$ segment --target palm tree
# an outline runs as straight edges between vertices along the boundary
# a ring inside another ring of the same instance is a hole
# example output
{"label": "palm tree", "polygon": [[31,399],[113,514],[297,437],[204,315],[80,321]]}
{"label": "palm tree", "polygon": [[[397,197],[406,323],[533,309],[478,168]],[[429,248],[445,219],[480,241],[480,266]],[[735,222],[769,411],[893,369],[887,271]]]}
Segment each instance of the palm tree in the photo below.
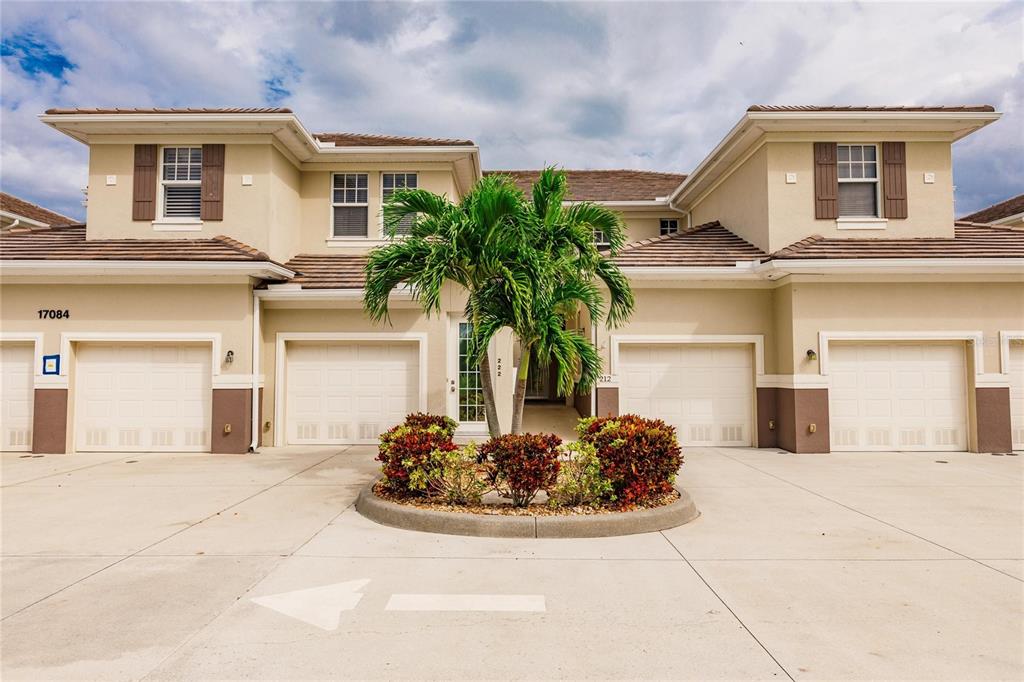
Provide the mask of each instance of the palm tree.
{"label": "palm tree", "polygon": [[[604,319],[611,326],[617,326],[627,319],[634,307],[634,298],[626,276],[607,256],[616,254],[625,243],[624,225],[618,213],[588,201],[563,205],[568,186],[565,173],[546,167],[533,187],[532,200],[519,218],[522,222],[517,239],[516,275],[528,291],[528,311],[524,315],[522,299],[512,299],[496,279],[479,288],[479,316],[475,326],[476,348],[483,349],[497,331],[506,326],[512,328],[520,344],[521,354],[516,380],[511,427],[512,433],[520,433],[531,355],[535,355],[542,367],[556,361],[558,395],[568,396],[577,384],[582,392],[590,391],[598,380],[601,368],[600,356],[588,339],[575,330],[566,328],[581,306],[588,310],[592,325]],[[607,254],[600,251],[595,244],[595,235],[601,235],[608,248]],[[607,310],[598,282],[603,283],[609,296]]]}
{"label": "palm tree", "polygon": [[[385,230],[393,238],[400,226],[411,225],[409,235],[373,250],[367,261],[364,307],[369,317],[378,322],[389,318],[389,298],[396,287],[405,286],[420,303],[426,314],[440,313],[442,292],[446,283],[455,283],[467,291],[466,317],[476,329],[482,314],[478,292],[483,289],[501,292],[513,320],[520,321],[528,311],[529,284],[520,268],[514,268],[520,259],[525,196],[507,177],[486,176],[457,204],[442,196],[420,189],[396,190],[385,203],[383,210]],[[500,434],[486,342],[477,347],[478,334],[472,336],[469,358],[479,364],[486,420],[492,438]]]}

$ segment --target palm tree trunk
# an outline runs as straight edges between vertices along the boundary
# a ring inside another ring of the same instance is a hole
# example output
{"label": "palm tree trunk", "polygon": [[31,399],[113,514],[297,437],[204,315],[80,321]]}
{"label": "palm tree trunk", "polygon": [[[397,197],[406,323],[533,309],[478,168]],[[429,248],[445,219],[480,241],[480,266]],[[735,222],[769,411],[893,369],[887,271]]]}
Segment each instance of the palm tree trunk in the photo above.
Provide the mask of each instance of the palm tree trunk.
{"label": "palm tree trunk", "polygon": [[488,352],[485,350],[481,356],[480,365],[480,373],[483,392],[485,412],[489,435],[492,438],[500,437],[501,431],[495,402],[494,389],[490,368]]}
{"label": "palm tree trunk", "polygon": [[531,350],[531,346],[524,346],[522,350],[520,361],[520,365],[517,371],[515,389],[513,399],[513,409],[511,425],[511,434],[517,434],[521,433],[524,406],[529,370]]}

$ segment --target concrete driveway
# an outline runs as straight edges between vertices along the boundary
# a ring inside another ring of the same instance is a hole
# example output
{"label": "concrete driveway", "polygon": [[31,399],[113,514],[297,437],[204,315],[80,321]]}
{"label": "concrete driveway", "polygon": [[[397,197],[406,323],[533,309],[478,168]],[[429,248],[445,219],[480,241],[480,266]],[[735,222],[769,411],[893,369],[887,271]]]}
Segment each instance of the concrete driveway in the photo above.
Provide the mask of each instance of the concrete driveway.
{"label": "concrete driveway", "polygon": [[2,456],[2,674],[5,679],[417,678],[910,679],[1021,679],[1024,578],[1022,458],[971,454],[897,453],[794,455],[765,450],[691,449],[681,477],[704,515],[687,526],[662,533],[591,540],[502,540],[437,536],[383,528],[361,518],[350,505],[375,471],[372,448],[270,449],[253,456],[87,454],[39,457]]}

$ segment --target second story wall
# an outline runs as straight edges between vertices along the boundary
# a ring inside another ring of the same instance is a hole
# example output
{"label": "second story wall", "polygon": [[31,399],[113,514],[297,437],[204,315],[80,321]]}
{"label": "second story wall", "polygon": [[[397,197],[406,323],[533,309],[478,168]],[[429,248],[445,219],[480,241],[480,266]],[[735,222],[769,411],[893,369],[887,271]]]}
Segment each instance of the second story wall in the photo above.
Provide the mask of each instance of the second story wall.
{"label": "second story wall", "polygon": [[731,231],[747,241],[763,249],[769,241],[768,232],[769,226],[768,151],[766,146],[762,146],[751,155],[739,163],[693,207],[691,218],[694,226],[718,220]]}

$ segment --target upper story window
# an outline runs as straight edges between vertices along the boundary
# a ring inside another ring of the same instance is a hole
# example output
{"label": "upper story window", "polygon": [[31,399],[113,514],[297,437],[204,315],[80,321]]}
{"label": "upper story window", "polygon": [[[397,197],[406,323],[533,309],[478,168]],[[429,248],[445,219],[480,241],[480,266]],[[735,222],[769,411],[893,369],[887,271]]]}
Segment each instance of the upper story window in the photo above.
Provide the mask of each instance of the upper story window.
{"label": "upper story window", "polygon": [[[416,189],[418,186],[418,177],[416,173],[406,172],[399,172],[395,173],[382,173],[382,199],[385,200],[393,194],[395,190],[402,189]],[[413,219],[411,215],[405,218],[396,226],[395,235],[410,235]]]}
{"label": "upper story window", "polygon": [[659,235],[663,236],[678,233],[678,219],[660,219]]}
{"label": "upper story window", "polygon": [[335,173],[332,177],[332,237],[366,237],[368,222],[368,173]]}
{"label": "upper story window", "polygon": [[878,206],[879,178],[876,146],[872,144],[860,145],[837,145],[838,202],[838,217],[875,217],[879,215]]}
{"label": "upper story window", "polygon": [[606,237],[602,231],[598,229],[594,229],[594,241],[595,245],[599,246],[609,246],[609,243]]}
{"label": "upper story window", "polygon": [[202,147],[164,147],[161,156],[161,164],[162,218],[179,218],[200,219],[201,209],[202,152]]}

